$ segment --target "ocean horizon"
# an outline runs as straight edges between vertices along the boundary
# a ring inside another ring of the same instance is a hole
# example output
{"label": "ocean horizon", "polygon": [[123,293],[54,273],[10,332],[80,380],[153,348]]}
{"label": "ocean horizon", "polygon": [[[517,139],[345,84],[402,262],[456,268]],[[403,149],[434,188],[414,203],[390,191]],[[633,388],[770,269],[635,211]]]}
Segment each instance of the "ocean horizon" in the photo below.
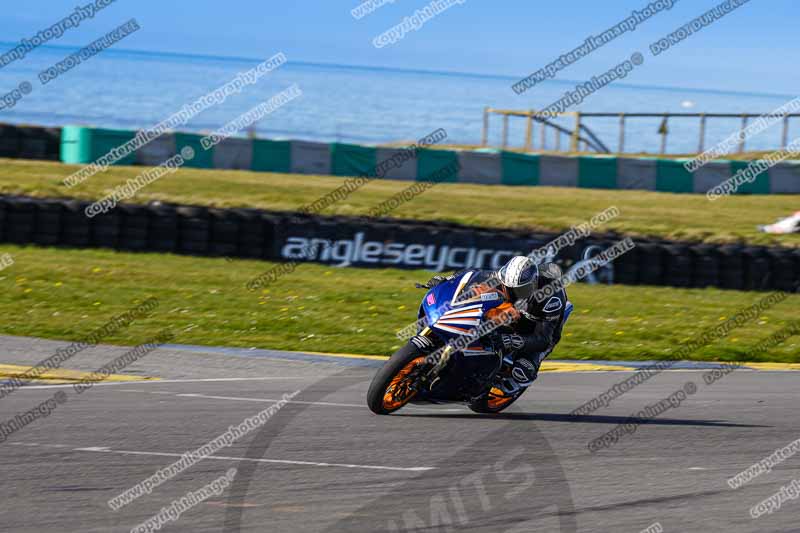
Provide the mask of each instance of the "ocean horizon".
{"label": "ocean horizon", "polygon": [[[259,137],[371,144],[415,140],[440,127],[448,132],[447,144],[480,144],[484,107],[521,110],[544,108],[583,80],[548,80],[519,96],[511,88],[516,76],[323,63],[289,59],[287,63],[236,95],[196,116],[180,130],[206,132],[220,127],[295,83],[304,95],[257,123],[256,132]],[[51,126],[80,125],[131,130],[151,127],[189,103],[280,51],[268,51],[263,59],[117,49],[109,49],[45,85],[40,84],[37,74],[80,48],[62,45],[47,45],[0,69],[0,92],[6,93],[26,80],[34,89],[12,108],[0,110],[0,122]],[[588,112],[643,112],[766,113],[793,99],[794,95],[613,83],[569,110]],[[658,152],[660,118],[627,120],[625,151]],[[698,146],[699,118],[669,121],[668,152],[695,152]],[[741,128],[740,118],[709,120],[706,131],[706,149]],[[618,118],[584,120],[612,151],[617,148]],[[782,127],[776,125],[747,142],[747,150],[769,149],[779,147]],[[521,147],[524,141],[525,120],[510,120],[509,146]],[[489,144],[498,146],[501,134],[501,117],[492,117]],[[800,133],[797,118],[790,123],[790,140]],[[557,122],[571,128],[573,120],[564,117]],[[548,134],[546,148],[555,148],[552,133]],[[0,48],[9,49],[16,43],[0,42]],[[534,144],[538,148],[542,138],[535,131]],[[567,146],[565,136],[560,147]]]}

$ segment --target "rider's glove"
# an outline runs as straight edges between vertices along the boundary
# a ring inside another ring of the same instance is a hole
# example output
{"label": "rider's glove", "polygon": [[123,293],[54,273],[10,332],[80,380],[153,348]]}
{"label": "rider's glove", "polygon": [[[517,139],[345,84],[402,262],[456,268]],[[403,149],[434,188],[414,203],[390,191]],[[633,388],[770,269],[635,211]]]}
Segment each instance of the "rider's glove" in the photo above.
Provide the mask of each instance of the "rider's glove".
{"label": "rider's glove", "polygon": [[437,275],[433,277],[426,283],[427,288],[432,288],[438,285],[443,282],[448,280],[449,277],[442,276],[438,275]]}
{"label": "rider's glove", "polygon": [[416,335],[410,338],[410,342],[414,344],[421,352],[427,353],[433,350],[434,345],[431,339],[426,336],[422,335]]}
{"label": "rider's glove", "polygon": [[523,337],[517,334],[503,334],[499,336],[502,344],[505,349],[514,351],[519,350],[524,346],[525,342]]}
{"label": "rider's glove", "polygon": [[459,275],[465,271],[461,269],[461,271],[453,273],[447,276],[435,275],[424,284],[415,283],[416,288],[423,288],[430,289],[438,285],[443,282],[448,281],[455,279]]}

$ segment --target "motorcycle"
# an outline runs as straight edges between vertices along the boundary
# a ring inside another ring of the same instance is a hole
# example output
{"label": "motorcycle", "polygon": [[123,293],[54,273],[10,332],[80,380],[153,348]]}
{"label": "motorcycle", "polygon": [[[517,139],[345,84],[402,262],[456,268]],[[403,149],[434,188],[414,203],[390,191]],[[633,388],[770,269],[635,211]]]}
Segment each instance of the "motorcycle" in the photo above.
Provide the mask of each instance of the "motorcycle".
{"label": "motorcycle", "polygon": [[446,280],[432,287],[417,284],[418,288],[429,289],[421,302],[418,315],[428,325],[420,326],[418,333],[432,340],[437,349],[426,355],[411,341],[394,353],[373,378],[367,394],[368,407],[376,414],[389,414],[410,403],[466,403],[471,410],[480,413],[498,413],[513,404],[525,391],[510,376],[513,360],[496,339],[497,335],[507,329],[520,316],[505,288],[482,271],[469,271],[451,280]]}

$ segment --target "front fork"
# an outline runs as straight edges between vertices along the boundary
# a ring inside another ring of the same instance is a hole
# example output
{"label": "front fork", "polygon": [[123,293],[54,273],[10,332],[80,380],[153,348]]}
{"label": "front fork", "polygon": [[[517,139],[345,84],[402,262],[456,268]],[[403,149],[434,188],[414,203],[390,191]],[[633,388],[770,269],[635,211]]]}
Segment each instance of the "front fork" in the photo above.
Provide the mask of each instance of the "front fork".
{"label": "front fork", "polygon": [[[453,352],[453,348],[447,344],[441,351],[438,348],[430,354],[426,355],[426,362],[431,362],[433,365],[426,373],[420,376],[419,383],[422,389],[431,390],[439,379],[439,375],[451,359]],[[418,334],[430,337],[431,329],[426,327]]]}
{"label": "front fork", "polygon": [[[516,381],[506,376],[502,370],[513,367],[514,361],[510,354],[505,354],[501,351],[497,353],[499,360],[499,364],[491,378],[491,386],[497,387],[507,395],[513,395],[519,393],[524,390]],[[431,358],[434,364],[428,372],[420,378],[420,385],[429,390],[433,388],[438,380],[440,379],[439,375],[449,362],[455,350],[451,346],[446,345],[437,356]],[[427,336],[431,331],[427,326],[418,334]]]}

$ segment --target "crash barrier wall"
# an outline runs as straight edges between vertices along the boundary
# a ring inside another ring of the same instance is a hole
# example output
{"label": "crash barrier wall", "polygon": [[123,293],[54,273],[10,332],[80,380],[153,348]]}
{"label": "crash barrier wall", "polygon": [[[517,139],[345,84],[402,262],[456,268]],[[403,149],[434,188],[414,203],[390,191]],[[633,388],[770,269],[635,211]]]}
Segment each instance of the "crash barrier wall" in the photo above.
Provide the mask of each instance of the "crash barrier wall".
{"label": "crash barrier wall", "polygon": [[[140,205],[122,204],[109,212],[88,219],[85,215],[87,201],[0,196],[0,242],[53,246],[100,247],[123,250],[250,258],[274,261],[311,261],[340,266],[396,268],[452,271],[467,267],[498,268],[513,255],[529,253],[556,238],[557,234],[521,232],[460,226],[455,224],[387,219],[303,215],[250,209],[226,209],[162,204]],[[635,240],[636,247],[616,259],[610,268],[601,268],[592,277],[600,282],[688,287],[713,287],[741,290],[792,290],[800,275],[800,249],[738,245],[710,245],[679,242]],[[556,259],[566,271],[619,241],[618,235],[600,235],[583,239],[560,251]]]}
{"label": "crash barrier wall", "polygon": [[[739,170],[747,167],[748,161],[716,161],[691,172],[684,168],[685,159],[621,158],[610,156],[575,156],[526,154],[486,149],[471,151],[421,149],[400,167],[391,169],[384,175],[388,179],[423,180],[440,169],[458,161],[459,170],[451,181],[463,183],[645,190],[678,193],[703,193],[731,177]],[[365,146],[342,143],[327,144],[318,142],[231,138],[225,140],[207,151],[200,147],[198,134],[170,133],[162,136],[116,164],[160,165],[188,145],[193,147],[197,156],[186,165],[193,167],[344,176],[374,175],[377,163],[391,158],[399,148]],[[136,132],[68,126],[63,131],[61,157],[64,163],[89,164],[134,137]],[[753,182],[741,185],[735,194],[766,194],[781,193],[800,194],[800,162],[784,162],[773,167],[756,178]]]}
{"label": "crash barrier wall", "polygon": [[59,157],[61,140],[61,129],[35,126],[0,124],[0,157],[58,161]]}

